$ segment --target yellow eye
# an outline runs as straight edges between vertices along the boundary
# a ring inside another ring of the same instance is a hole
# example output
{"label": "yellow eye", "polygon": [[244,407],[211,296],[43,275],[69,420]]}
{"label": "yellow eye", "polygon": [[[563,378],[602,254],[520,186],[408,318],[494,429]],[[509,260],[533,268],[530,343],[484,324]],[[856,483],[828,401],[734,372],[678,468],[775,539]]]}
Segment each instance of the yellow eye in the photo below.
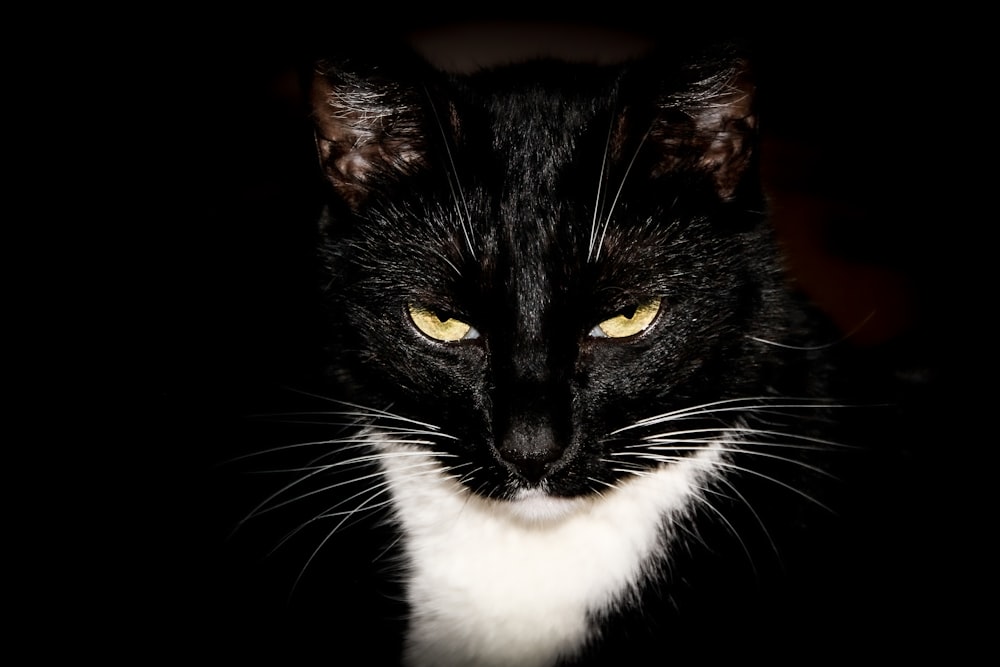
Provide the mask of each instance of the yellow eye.
{"label": "yellow eye", "polygon": [[460,320],[452,318],[442,318],[435,312],[423,307],[411,304],[408,308],[410,317],[414,324],[422,333],[438,341],[449,342],[475,338],[479,336],[478,332],[470,325]]}
{"label": "yellow eye", "polygon": [[653,299],[637,305],[633,312],[625,311],[599,323],[590,333],[591,336],[599,337],[622,338],[636,335],[650,326],[660,309],[661,299]]}

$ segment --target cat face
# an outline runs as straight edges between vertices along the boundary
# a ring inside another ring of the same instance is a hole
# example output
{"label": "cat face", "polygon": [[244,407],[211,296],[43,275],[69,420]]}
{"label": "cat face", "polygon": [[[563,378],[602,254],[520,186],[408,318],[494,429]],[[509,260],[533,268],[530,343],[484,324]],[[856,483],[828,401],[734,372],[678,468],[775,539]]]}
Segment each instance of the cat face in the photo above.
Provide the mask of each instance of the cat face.
{"label": "cat face", "polygon": [[[604,71],[557,63],[454,78],[423,70],[368,63],[325,63],[316,74],[314,96],[318,152],[333,195],[322,225],[335,365],[353,400],[392,412],[373,424],[384,437],[402,417],[424,426],[403,439],[431,452],[464,487],[487,498],[508,499],[539,492],[562,498],[590,496],[641,470],[687,457],[736,428],[746,414],[736,408],[772,380],[768,341],[787,335],[780,274],[762,218],[763,200],[756,184],[752,87],[739,59],[728,57],[703,62],[677,63],[663,76],[659,67]],[[664,455],[645,445],[660,444],[668,414],[682,420],[685,434]]]}

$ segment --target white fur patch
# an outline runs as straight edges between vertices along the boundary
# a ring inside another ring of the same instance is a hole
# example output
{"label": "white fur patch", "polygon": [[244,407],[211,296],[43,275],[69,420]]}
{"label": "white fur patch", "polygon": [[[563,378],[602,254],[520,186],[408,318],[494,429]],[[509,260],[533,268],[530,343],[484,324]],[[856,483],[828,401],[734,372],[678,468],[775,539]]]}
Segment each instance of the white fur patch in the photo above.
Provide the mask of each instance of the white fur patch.
{"label": "white fur patch", "polygon": [[524,492],[515,502],[490,501],[476,496],[442,473],[438,465],[414,467],[417,461],[430,463],[433,458],[408,445],[376,444],[382,452],[407,452],[407,456],[386,456],[381,461],[392,488],[395,512],[404,532],[403,546],[409,569],[405,575],[411,612],[405,659],[409,667],[496,666],[544,667],[581,650],[589,639],[588,613],[608,608],[633,590],[641,581],[652,555],[662,548],[668,518],[689,506],[703,480],[720,456],[720,447],[705,448],[696,456],[627,480],[599,496],[567,500],[553,497],[541,491]]}

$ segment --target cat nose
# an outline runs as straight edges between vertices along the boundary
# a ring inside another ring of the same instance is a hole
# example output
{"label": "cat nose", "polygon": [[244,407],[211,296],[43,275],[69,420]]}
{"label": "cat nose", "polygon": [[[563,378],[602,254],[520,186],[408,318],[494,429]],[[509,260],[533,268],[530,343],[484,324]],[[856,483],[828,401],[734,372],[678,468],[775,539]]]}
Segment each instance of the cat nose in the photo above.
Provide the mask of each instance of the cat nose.
{"label": "cat nose", "polygon": [[533,485],[539,483],[553,463],[561,458],[564,448],[559,442],[551,425],[536,419],[522,419],[515,420],[497,446],[498,452],[503,460],[522,478]]}
{"label": "cat nose", "polygon": [[541,481],[548,469],[550,463],[559,459],[559,452],[553,454],[549,452],[539,453],[535,451],[517,450],[501,454],[520,476],[533,485]]}

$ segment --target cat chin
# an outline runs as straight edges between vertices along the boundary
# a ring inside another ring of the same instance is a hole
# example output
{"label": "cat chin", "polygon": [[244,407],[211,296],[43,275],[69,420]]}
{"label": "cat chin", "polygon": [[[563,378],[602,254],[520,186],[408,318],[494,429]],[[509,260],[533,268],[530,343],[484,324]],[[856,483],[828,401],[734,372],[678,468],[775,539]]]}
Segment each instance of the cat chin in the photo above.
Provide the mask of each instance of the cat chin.
{"label": "cat chin", "polygon": [[544,525],[562,521],[576,514],[591,504],[587,499],[580,497],[568,498],[554,496],[539,488],[519,490],[510,500],[500,501],[496,503],[498,511],[507,514],[512,518],[522,523]]}

